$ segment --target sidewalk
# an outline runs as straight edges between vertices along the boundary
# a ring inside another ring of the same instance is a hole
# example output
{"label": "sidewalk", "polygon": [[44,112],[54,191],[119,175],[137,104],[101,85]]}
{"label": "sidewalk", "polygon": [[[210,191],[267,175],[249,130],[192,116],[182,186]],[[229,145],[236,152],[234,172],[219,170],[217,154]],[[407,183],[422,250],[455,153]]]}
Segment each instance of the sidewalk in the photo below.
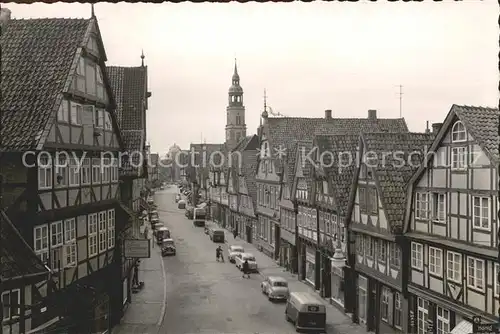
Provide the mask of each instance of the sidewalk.
{"label": "sidewalk", "polygon": [[166,294],[165,273],[163,266],[163,260],[160,253],[160,247],[155,244],[152,235],[151,229],[149,226],[149,237],[151,241],[151,257],[146,259],[141,259],[138,276],[140,281],[144,281],[144,288],[138,292],[131,295],[131,302],[126,309],[119,325],[115,326],[112,330],[112,334],[158,334],[164,316],[166,304],[165,295]]}
{"label": "sidewalk", "polygon": [[[259,274],[263,277],[274,275],[287,279],[291,291],[317,293],[314,289],[305,283],[299,281],[297,275],[292,274],[281,267],[272,259],[260,251],[253,245],[238,237],[235,239],[232,233],[227,230],[225,242],[230,245],[235,244],[243,246],[246,252],[252,253],[256,258],[259,269]],[[328,301],[321,298],[324,302],[327,312],[327,329],[328,333],[337,334],[367,334],[366,329],[352,322],[350,318],[328,302]],[[210,225],[217,225],[213,222],[209,222]]]}

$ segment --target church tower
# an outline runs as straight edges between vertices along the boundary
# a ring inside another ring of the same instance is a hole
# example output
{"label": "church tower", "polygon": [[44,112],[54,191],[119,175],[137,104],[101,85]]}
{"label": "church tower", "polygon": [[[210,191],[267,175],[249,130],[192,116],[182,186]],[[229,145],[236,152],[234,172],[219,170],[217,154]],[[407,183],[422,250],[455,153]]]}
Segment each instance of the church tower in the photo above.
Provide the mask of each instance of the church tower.
{"label": "church tower", "polygon": [[246,137],[245,110],[243,103],[243,90],[240,84],[240,78],[238,74],[236,60],[235,61],[234,72],[232,78],[232,84],[229,89],[228,96],[229,99],[227,109],[227,118],[225,130],[226,130],[226,148],[233,149],[242,138]]}

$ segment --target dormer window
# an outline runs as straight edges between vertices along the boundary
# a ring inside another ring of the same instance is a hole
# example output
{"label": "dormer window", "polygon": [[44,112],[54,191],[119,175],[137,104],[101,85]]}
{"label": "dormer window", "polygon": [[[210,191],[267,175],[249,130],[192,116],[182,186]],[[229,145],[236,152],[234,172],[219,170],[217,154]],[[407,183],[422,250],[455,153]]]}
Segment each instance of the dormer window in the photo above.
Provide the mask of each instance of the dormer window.
{"label": "dormer window", "polygon": [[462,142],[466,141],[467,136],[465,127],[461,121],[456,121],[458,122],[455,122],[452,128],[452,142]]}

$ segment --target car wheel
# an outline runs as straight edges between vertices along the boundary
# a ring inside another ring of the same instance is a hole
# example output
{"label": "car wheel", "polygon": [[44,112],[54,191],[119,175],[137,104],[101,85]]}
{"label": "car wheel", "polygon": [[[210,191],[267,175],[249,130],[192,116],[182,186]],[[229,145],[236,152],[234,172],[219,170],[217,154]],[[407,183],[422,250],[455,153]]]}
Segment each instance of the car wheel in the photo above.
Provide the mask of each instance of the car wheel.
{"label": "car wheel", "polygon": [[272,297],[268,297],[268,299],[271,303],[273,300],[273,298]]}
{"label": "car wheel", "polygon": [[288,315],[286,311],[285,312],[285,318],[287,322],[291,322],[291,320]]}

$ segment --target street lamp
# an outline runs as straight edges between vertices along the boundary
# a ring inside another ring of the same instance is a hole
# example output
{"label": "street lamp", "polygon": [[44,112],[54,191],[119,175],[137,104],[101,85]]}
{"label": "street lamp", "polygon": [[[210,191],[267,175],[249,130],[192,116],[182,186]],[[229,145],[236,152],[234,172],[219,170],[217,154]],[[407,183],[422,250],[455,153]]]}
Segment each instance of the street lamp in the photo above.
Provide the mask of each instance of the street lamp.
{"label": "street lamp", "polygon": [[343,268],[347,266],[345,254],[343,253],[341,244],[340,240],[337,240],[336,246],[333,257],[331,259],[331,263],[333,267],[339,268]]}

